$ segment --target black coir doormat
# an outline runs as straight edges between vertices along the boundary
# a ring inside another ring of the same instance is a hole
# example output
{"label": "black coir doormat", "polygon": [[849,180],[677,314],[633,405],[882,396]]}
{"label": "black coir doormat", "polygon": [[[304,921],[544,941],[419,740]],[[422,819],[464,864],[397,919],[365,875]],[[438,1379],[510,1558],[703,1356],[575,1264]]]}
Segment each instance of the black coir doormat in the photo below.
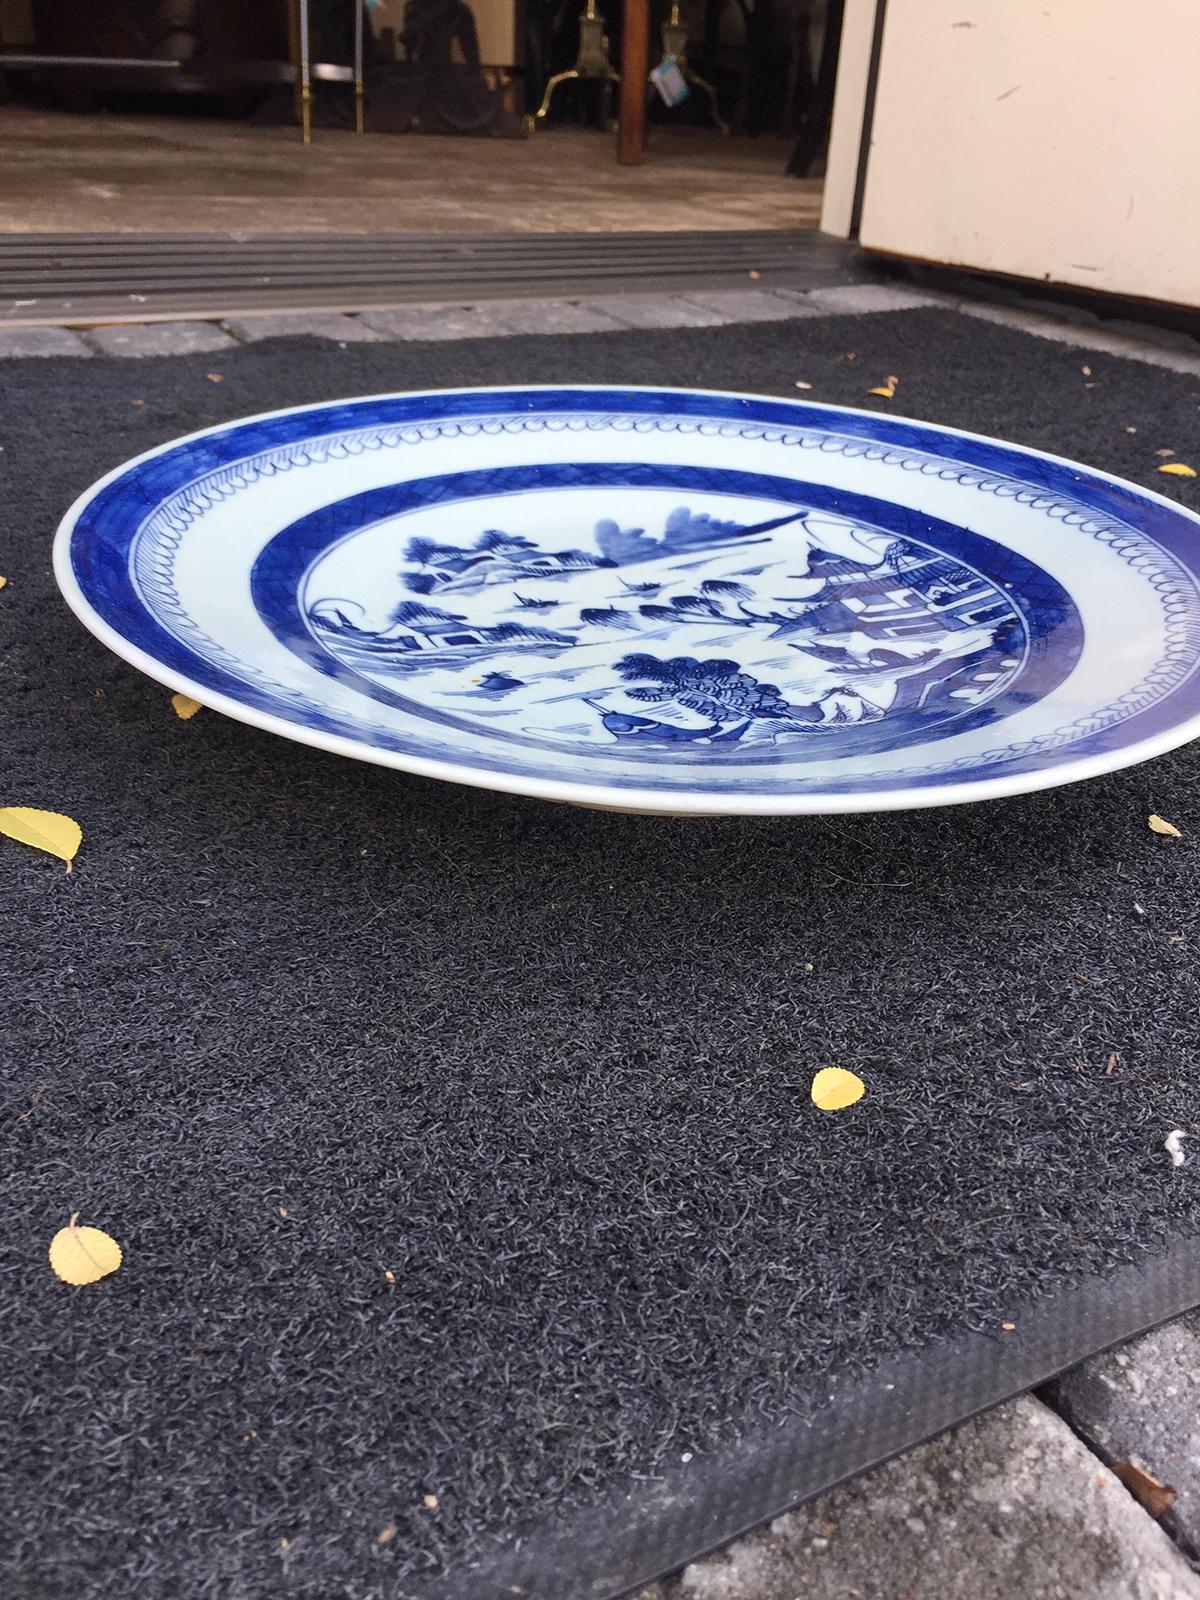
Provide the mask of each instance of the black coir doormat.
{"label": "black coir doormat", "polygon": [[[430,1595],[607,1600],[840,1477],[1200,1298],[1200,1158],[1173,1168],[1163,1138],[1200,1120],[1194,913],[1200,889],[1200,750],[1097,781],[985,807],[828,820],[638,820],[454,788],[334,758],[204,712],[182,723],[162,689],[121,664],[73,622],[49,579],[50,535],[72,496],[123,457],[189,429],[275,406],[415,385],[569,380],[711,385],[861,404],[884,375],[902,379],[894,409],[1043,446],[1187,496],[1155,472],[1160,447],[1197,461],[1200,382],[934,312],[699,331],[405,347],[279,342],[191,360],[10,362],[3,381],[2,800],[70,812],[87,835],[74,869],[0,841],[4,989],[0,1204],[0,1590],[16,1599],[402,1600]],[[68,1289],[46,1267],[48,1239],[74,1210],[123,1242],[124,1267],[91,1289]],[[824,1116],[807,1098],[812,1070],[832,1062],[858,1071],[869,1093],[852,1111]],[[1148,814],[1170,818],[1183,838],[1155,836]]]}

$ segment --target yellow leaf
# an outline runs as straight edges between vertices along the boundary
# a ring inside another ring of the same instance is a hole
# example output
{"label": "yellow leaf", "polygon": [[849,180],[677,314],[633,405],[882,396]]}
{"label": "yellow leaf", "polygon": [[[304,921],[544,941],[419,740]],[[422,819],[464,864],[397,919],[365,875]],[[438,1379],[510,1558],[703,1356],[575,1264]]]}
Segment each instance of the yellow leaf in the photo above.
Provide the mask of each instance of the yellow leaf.
{"label": "yellow leaf", "polygon": [[1158,473],[1188,478],[1197,478],[1197,470],[1192,467],[1181,462],[1167,462],[1156,469]]}
{"label": "yellow leaf", "polygon": [[897,376],[889,375],[885,380],[884,384],[871,389],[868,393],[890,399],[894,396],[900,380]]}
{"label": "yellow leaf", "polygon": [[215,372],[206,373],[206,376],[210,382],[219,383],[223,381],[223,375]]}
{"label": "yellow leaf", "polygon": [[5,576],[0,576],[0,591],[7,586],[8,580]]}
{"label": "yellow leaf", "polygon": [[825,1111],[835,1111],[847,1108],[857,1102],[865,1093],[865,1084],[855,1073],[836,1067],[825,1067],[815,1074],[811,1088],[811,1097],[815,1105]]}
{"label": "yellow leaf", "polygon": [[1148,819],[1148,825],[1151,831],[1157,834],[1174,838],[1182,838],[1180,830],[1157,814],[1152,814]]}
{"label": "yellow leaf", "polygon": [[82,830],[72,818],[57,813],[26,807],[0,807],[0,833],[20,842],[58,857],[66,862],[68,872],[82,840]]}
{"label": "yellow leaf", "polygon": [[120,1245],[107,1232],[91,1227],[78,1227],[78,1212],[72,1215],[67,1226],[59,1230],[49,1245],[49,1262],[54,1273],[65,1282],[76,1286],[92,1283],[121,1267],[123,1256]]}
{"label": "yellow leaf", "polygon": [[201,703],[194,699],[181,693],[174,693],[171,698],[171,703],[178,717],[183,720],[190,720],[202,707]]}

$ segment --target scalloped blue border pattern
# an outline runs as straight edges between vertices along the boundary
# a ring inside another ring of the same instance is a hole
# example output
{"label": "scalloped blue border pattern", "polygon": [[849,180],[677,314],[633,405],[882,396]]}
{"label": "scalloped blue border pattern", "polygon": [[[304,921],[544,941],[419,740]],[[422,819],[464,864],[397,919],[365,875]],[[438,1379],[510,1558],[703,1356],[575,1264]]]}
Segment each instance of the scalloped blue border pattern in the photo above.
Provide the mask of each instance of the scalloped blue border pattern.
{"label": "scalloped blue border pattern", "polygon": [[[847,784],[822,778],[807,786],[796,767],[778,783],[741,775],[729,788],[775,793],[815,790],[830,793],[965,781],[1003,763],[1013,772],[1035,771],[1055,763],[1068,744],[1073,758],[1112,750],[1162,731],[1200,711],[1200,539],[1192,519],[1135,491],[1056,461],[993,443],[961,438],[929,426],[830,411],[820,407],[694,392],[542,390],[383,397],[268,417],[188,442],[131,468],[103,489],[82,509],[72,534],[71,563],[82,592],[100,616],[134,645],[202,684],[293,723],[400,754],[420,755],[517,775],[579,779],[579,772],[555,773],[553,760],[533,766],[444,744],[435,737],[401,738],[390,728],[329,715],[302,693],[239,663],[191,622],[173,590],[172,565],[183,532],[209,507],[265,476],[426,439],[537,431],[686,432],[717,438],[767,439],[785,446],[855,455],[969,485],[982,492],[1010,498],[1106,544],[1161,598],[1166,642],[1163,657],[1141,683],[1116,701],[1047,734],[949,762],[890,772],[875,782],[861,774]],[[654,786],[685,791],[693,784],[657,773]],[[605,776],[607,787],[645,787],[640,778]],[[706,791],[721,788],[710,768],[699,782]]]}

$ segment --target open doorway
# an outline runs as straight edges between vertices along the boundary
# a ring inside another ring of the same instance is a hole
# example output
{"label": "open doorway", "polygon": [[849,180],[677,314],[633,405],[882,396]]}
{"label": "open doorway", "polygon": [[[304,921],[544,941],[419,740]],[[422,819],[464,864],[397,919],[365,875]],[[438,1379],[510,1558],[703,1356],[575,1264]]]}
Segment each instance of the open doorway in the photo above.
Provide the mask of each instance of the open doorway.
{"label": "open doorway", "polygon": [[[101,9],[80,0],[0,0],[0,140],[6,152],[0,184],[0,234],[151,234],[415,234],[791,230],[815,227],[820,208],[822,148],[829,117],[824,94],[842,8],[832,0],[654,0],[648,30],[650,67],[674,66],[667,93],[646,82],[647,158],[641,166],[618,166],[611,134],[614,107],[598,54],[617,72],[624,58],[620,0],[592,0],[593,26],[579,0],[380,0],[357,11],[354,0],[265,0],[251,8],[228,0],[111,0]],[[310,63],[312,142],[301,143],[297,120],[301,59]],[[355,132],[355,27],[361,28],[362,133]]]}

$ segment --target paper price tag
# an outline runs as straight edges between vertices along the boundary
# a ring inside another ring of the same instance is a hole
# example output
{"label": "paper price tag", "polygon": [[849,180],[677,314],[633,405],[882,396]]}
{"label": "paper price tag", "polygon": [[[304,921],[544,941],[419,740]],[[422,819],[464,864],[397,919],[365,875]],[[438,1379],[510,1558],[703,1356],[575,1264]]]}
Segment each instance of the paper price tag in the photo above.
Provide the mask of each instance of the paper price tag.
{"label": "paper price tag", "polygon": [[678,105],[688,98],[690,91],[681,71],[674,59],[666,59],[651,71],[650,77],[665,104],[672,107]]}

